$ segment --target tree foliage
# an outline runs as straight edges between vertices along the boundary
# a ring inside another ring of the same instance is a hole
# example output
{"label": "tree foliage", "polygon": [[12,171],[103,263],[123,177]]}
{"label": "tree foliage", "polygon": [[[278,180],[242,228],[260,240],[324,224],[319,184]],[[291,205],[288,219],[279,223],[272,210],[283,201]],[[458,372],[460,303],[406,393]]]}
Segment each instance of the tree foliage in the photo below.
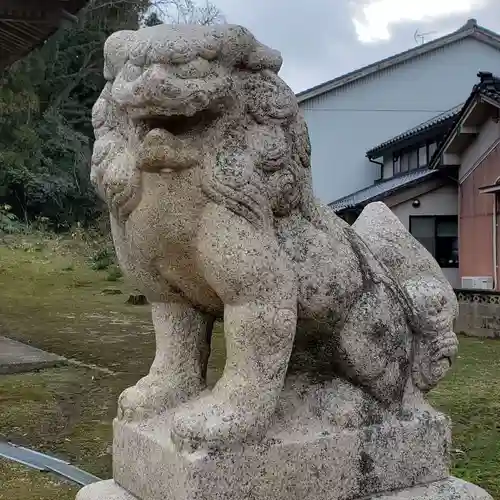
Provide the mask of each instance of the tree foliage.
{"label": "tree foliage", "polygon": [[0,206],[9,206],[11,215],[26,221],[39,217],[45,217],[55,229],[65,229],[77,222],[89,224],[100,214],[102,208],[89,181],[89,173],[93,134],[91,122],[91,109],[105,83],[102,75],[104,42],[112,32],[122,29],[134,29],[142,25],[150,26],[164,22],[195,22],[207,24],[219,21],[220,13],[210,4],[199,5],[190,0],[90,0],[79,16],[78,23],[61,29],[39,49],[0,74]]}

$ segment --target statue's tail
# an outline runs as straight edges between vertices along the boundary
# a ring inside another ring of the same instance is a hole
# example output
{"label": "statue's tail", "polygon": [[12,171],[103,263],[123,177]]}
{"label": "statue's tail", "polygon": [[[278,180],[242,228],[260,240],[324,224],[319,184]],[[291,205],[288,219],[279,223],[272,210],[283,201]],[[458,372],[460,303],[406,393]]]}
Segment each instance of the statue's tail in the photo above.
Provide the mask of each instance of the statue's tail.
{"label": "statue's tail", "polygon": [[413,364],[412,374],[415,385],[423,391],[429,390],[446,374],[456,354],[458,342],[452,326],[458,314],[458,303],[453,289],[438,264],[428,251],[408,232],[401,222],[384,203],[370,203],[363,211],[351,228],[362,238],[376,258],[387,270],[401,289],[408,313],[409,324],[414,333]]}

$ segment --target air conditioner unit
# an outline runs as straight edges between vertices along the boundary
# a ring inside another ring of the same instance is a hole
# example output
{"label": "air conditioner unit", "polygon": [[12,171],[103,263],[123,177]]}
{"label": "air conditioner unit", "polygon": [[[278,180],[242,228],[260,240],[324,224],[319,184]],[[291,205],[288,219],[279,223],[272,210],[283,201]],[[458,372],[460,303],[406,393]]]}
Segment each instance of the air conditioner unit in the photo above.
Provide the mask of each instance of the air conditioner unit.
{"label": "air conditioner unit", "polygon": [[491,290],[493,289],[493,277],[489,276],[478,276],[474,277],[461,277],[461,288],[466,289]]}

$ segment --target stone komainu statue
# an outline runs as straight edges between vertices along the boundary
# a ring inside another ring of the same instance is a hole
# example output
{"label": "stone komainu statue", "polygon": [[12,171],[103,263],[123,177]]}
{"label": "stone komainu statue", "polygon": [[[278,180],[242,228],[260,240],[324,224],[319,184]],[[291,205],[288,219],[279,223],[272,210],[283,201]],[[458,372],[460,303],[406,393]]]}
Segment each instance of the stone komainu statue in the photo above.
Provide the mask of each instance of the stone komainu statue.
{"label": "stone komainu statue", "polygon": [[[458,347],[452,325],[458,309],[454,293],[434,259],[407,231],[384,204],[369,204],[352,227],[314,199],[311,186],[310,147],[307,129],[293,93],[277,74],[282,62],[279,53],[259,43],[244,27],[226,25],[206,27],[162,25],[141,30],[119,32],[110,37],[105,46],[105,75],[107,83],[92,112],[96,138],[91,177],[110,210],[113,236],[121,268],[151,301],[157,352],[148,375],[120,396],[118,419],[124,421],[147,420],[167,411],[172,414],[171,438],[179,447],[217,447],[263,435],[275,417],[286,383],[301,380],[306,388],[335,382],[353,395],[347,418],[353,420],[364,414],[397,416],[425,404],[421,394],[433,387],[447,372]],[[227,352],[225,371],[213,389],[206,390],[205,379],[213,321],[223,318]],[[335,409],[321,408],[336,420]]]}

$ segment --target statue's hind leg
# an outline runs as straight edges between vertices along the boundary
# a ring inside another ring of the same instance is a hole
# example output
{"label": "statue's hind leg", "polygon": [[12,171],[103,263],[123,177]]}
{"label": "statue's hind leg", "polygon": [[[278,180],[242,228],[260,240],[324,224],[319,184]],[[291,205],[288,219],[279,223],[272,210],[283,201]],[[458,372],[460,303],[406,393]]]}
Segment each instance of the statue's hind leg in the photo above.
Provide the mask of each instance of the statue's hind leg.
{"label": "statue's hind leg", "polygon": [[178,409],[174,419],[172,437],[179,446],[195,447],[200,444],[217,447],[260,433],[266,426],[273,413],[283,386],[296,329],[297,305],[295,275],[286,257],[282,255],[272,234],[258,231],[247,221],[220,206],[212,205],[202,221],[199,248],[200,261],[205,278],[224,302],[224,330],[227,349],[227,359],[223,375],[211,392]]}
{"label": "statue's hind leg", "polygon": [[384,284],[380,283],[372,286],[352,307],[336,341],[338,361],[344,372],[351,381],[361,386],[378,400],[388,406],[400,405],[411,371],[411,362],[412,336],[402,307]]}

